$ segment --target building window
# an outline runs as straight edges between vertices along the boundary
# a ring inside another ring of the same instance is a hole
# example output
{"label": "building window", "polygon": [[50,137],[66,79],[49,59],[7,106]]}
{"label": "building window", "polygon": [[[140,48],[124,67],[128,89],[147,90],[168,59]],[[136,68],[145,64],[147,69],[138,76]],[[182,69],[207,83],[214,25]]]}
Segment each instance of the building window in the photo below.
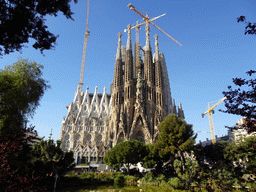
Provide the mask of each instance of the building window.
{"label": "building window", "polygon": [[94,112],[96,109],[95,105],[93,108]]}
{"label": "building window", "polygon": [[86,107],[85,105],[84,110],[87,110],[87,106]]}
{"label": "building window", "polygon": [[103,106],[103,111],[105,111],[105,106]]}
{"label": "building window", "polygon": [[89,121],[89,125],[91,125],[91,121]]}

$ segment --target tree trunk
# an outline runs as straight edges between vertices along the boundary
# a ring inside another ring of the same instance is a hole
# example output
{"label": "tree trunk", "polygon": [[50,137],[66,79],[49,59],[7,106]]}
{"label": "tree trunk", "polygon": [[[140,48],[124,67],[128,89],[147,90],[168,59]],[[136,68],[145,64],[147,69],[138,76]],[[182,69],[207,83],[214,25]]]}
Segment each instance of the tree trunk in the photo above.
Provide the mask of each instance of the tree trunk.
{"label": "tree trunk", "polygon": [[185,170],[185,160],[183,152],[181,152],[180,150],[178,151],[180,158],[181,156],[182,168],[182,172],[186,171]]}

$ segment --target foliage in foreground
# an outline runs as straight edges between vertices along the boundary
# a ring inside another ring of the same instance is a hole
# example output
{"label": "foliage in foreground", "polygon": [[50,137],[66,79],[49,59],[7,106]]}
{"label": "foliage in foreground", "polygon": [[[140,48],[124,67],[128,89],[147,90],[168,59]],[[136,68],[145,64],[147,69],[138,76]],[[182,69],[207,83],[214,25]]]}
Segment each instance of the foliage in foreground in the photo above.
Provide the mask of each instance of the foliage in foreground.
{"label": "foliage in foreground", "polygon": [[143,160],[143,159],[148,153],[146,146],[144,143],[136,140],[128,140],[130,141],[121,142],[114,146],[111,150],[107,152],[106,156],[104,158],[104,163],[112,167],[121,167],[121,166],[123,163],[126,167],[127,171],[129,171],[129,164],[135,164]]}
{"label": "foliage in foreground", "polygon": [[96,186],[103,185],[109,185],[124,186],[124,184],[131,185],[136,185],[139,178],[129,175],[124,175],[123,173],[119,172],[109,172],[97,173],[93,172],[87,173],[83,173],[77,174],[73,172],[74,173],[69,174],[64,177],[61,177],[57,189],[65,189],[65,188],[70,186],[70,185],[74,187],[79,186],[91,186],[98,185]]}
{"label": "foliage in foreground", "polygon": [[[34,168],[35,166],[34,175],[36,176],[40,176],[41,178],[45,178],[46,181],[48,179],[53,181],[55,176],[56,178],[64,174],[75,166],[74,162],[73,153],[72,151],[66,152],[63,151],[60,147],[61,142],[59,141],[58,140],[56,144],[52,139],[49,138],[49,139],[45,141],[43,140],[38,143],[33,145],[31,152],[32,156],[32,161]],[[53,185],[54,184],[50,181],[49,185]]]}
{"label": "foliage in foreground", "polygon": [[[223,112],[241,116],[242,117],[247,117],[245,118],[245,122],[244,124],[240,126],[236,126],[236,127],[246,129],[248,133],[251,133],[256,131],[256,105],[255,107],[256,99],[256,79],[254,78],[249,79],[237,78],[233,78],[233,82],[236,87],[234,90],[231,86],[228,86],[228,91],[224,91],[223,94],[227,99],[224,101],[225,103],[226,110],[220,110]],[[252,70],[245,72],[250,76],[255,75],[256,71]]]}
{"label": "foliage in foreground", "polygon": [[[56,42],[57,36],[51,33],[47,28],[48,28],[45,23],[46,19],[44,18],[47,16],[55,16],[56,18],[58,12],[62,12],[66,17],[68,19],[73,19],[72,14],[70,7],[71,0],[60,1],[44,0],[15,1],[13,0],[7,0],[3,1],[0,1],[0,9],[1,13],[0,22],[0,56],[4,54],[8,54],[15,51],[20,51],[24,45],[24,44],[29,42],[29,37],[35,40],[32,48],[38,49],[42,52],[53,48]],[[78,0],[74,0],[75,4]]]}
{"label": "foliage in foreground", "polygon": [[11,135],[13,131],[21,130],[25,127],[27,122],[29,118],[33,116],[37,107],[39,106],[39,102],[43,95],[46,90],[51,87],[47,83],[47,81],[42,78],[43,72],[42,74],[43,66],[33,61],[29,61],[28,59],[20,59],[15,63],[11,65],[5,67],[4,70],[0,70],[0,129],[0,133],[6,135]]}
{"label": "foliage in foreground", "polygon": [[182,169],[185,170],[185,156],[184,158],[185,153],[190,153],[193,148],[195,141],[196,136],[193,131],[191,124],[187,124],[185,120],[178,118],[176,114],[170,114],[161,122],[159,126],[160,132],[158,139],[155,143],[149,144],[148,148],[149,154],[145,157],[143,166],[146,167],[152,166],[153,164],[157,164],[156,168],[156,172],[160,174],[162,167],[166,164],[170,164],[172,167],[175,158],[177,155],[181,159]]}
{"label": "foliage in foreground", "polygon": [[40,176],[33,175],[34,171],[34,167],[31,160],[32,158],[30,153],[31,149],[30,145],[28,145],[28,141],[32,140],[32,136],[25,139],[24,133],[28,130],[21,130],[19,131],[13,132],[13,134],[7,138],[5,135],[0,134],[0,163],[1,167],[0,172],[0,191],[14,191],[21,190],[19,191],[40,190],[43,188],[38,185],[42,179]]}

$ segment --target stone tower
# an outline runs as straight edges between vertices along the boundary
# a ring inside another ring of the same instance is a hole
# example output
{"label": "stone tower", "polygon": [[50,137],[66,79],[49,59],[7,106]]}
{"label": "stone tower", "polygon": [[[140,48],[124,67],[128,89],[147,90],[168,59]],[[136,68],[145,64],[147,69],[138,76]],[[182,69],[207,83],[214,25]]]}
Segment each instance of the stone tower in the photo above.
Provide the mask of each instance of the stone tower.
{"label": "stone tower", "polygon": [[134,70],[135,65],[132,52],[131,33],[131,26],[128,24],[128,34],[126,46],[125,48],[121,46],[121,33],[118,34],[118,45],[116,57],[112,90],[112,106],[111,115],[108,124],[108,139],[112,144],[112,146],[116,145],[118,142],[135,139],[147,143],[155,142],[159,133],[159,129],[158,128],[160,123],[168,114],[173,113],[184,119],[184,113],[180,104],[177,112],[175,104],[175,101],[172,101],[168,76],[165,60],[163,53],[159,52],[158,41],[158,35],[155,35],[155,52],[153,57],[150,41],[149,27],[146,23],[146,44],[143,50],[143,58],[138,70]]}

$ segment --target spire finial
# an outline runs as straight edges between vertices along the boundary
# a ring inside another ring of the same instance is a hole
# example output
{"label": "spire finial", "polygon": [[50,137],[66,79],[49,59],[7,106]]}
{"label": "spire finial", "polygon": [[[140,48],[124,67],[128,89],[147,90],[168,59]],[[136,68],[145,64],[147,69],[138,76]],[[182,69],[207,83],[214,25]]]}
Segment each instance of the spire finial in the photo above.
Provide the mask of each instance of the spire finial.
{"label": "spire finial", "polygon": [[158,36],[156,33],[154,37],[155,39],[155,61],[159,61],[159,53],[158,40]]}
{"label": "spire finial", "polygon": [[106,87],[104,87],[104,92],[106,92]]}
{"label": "spire finial", "polygon": [[122,35],[119,31],[118,35],[119,39],[118,37],[118,45],[116,57],[116,61],[117,59],[121,59],[121,37]]}
{"label": "spire finial", "polygon": [[150,41],[150,33],[149,35],[150,29],[149,24],[150,23],[146,22],[146,28],[145,26],[146,34],[146,44],[145,51],[147,51],[151,50]]}
{"label": "spire finial", "polygon": [[131,50],[131,25],[130,24],[127,26],[128,30],[128,36],[127,41],[126,50]]}

